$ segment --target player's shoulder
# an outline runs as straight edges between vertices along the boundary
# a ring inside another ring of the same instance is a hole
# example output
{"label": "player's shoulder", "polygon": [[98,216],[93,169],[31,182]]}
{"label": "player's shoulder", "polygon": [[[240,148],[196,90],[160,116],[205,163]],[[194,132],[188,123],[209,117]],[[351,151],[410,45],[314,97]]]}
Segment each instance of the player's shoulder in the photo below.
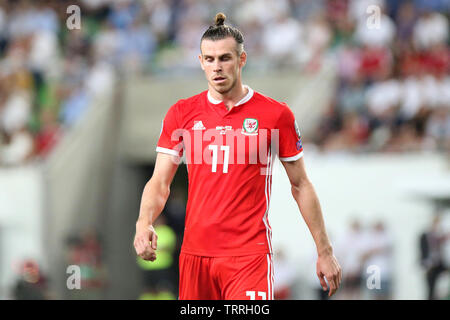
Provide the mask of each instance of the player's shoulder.
{"label": "player's shoulder", "polygon": [[269,104],[272,107],[283,109],[287,107],[288,109],[288,106],[286,102],[276,100],[260,92],[255,91],[254,95],[255,95],[256,100],[261,103]]}
{"label": "player's shoulder", "polygon": [[271,108],[272,108],[281,112],[289,108],[288,104],[285,102],[279,101],[264,94],[256,91],[255,90],[254,95],[256,102],[266,105],[267,105]]}

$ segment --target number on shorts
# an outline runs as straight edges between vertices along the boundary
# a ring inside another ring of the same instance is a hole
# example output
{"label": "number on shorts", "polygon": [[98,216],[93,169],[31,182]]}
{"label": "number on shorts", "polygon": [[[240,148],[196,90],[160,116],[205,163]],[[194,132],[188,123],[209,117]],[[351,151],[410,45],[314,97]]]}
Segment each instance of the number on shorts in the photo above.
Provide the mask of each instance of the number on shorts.
{"label": "number on shorts", "polygon": [[[256,291],[246,291],[246,296],[249,296],[250,298],[250,300],[256,300]],[[258,297],[261,297],[260,301],[261,300],[267,300],[267,296],[266,292],[260,291],[258,291]]]}

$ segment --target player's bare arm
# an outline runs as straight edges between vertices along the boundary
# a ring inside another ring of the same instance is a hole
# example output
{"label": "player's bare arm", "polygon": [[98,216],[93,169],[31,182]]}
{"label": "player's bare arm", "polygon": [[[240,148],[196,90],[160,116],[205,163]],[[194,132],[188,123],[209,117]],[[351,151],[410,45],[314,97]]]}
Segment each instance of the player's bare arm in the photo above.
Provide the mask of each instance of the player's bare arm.
{"label": "player's bare arm", "polygon": [[157,240],[157,235],[153,227],[153,223],[163,210],[170,193],[170,185],[176,172],[178,165],[173,158],[174,156],[162,153],[158,153],[154,171],[151,179],[147,182],[142,195],[139,216],[136,225],[136,232],[134,242],[134,246],[137,254],[143,259],[153,261],[156,259]]}
{"label": "player's bare arm", "polygon": [[313,186],[306,173],[303,157],[295,161],[289,162],[282,161],[290,181],[292,194],[298,205],[302,215],[311,233],[316,245],[318,256],[316,271],[323,289],[327,291],[328,287],[324,277],[327,279],[330,286],[329,296],[331,296],[336,292],[340,285],[342,277],[341,268],[333,253],[333,249],[327,234],[319,201]]}

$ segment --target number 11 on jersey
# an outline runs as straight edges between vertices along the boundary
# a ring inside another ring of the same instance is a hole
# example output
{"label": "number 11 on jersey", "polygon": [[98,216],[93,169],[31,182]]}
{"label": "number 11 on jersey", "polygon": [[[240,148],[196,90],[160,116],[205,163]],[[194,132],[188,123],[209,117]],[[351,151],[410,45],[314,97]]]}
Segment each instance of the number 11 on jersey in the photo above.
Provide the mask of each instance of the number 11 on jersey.
{"label": "number 11 on jersey", "polygon": [[[216,172],[217,171],[218,151],[218,145],[209,145],[208,148],[213,151],[212,152],[212,172]],[[225,152],[224,153],[223,169],[223,173],[227,173],[228,171],[229,156],[230,146],[220,146],[220,150]]]}

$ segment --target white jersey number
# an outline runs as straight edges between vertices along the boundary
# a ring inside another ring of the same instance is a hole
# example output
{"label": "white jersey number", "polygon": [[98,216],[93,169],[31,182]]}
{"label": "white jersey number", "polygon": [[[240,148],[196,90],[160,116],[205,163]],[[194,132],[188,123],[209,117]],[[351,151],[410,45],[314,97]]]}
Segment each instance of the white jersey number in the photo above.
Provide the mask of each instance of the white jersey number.
{"label": "white jersey number", "polygon": [[[246,296],[249,296],[250,298],[250,300],[256,300],[256,292],[254,291],[246,291]],[[261,297],[260,301],[261,300],[267,300],[267,297],[266,292],[258,291],[258,297]]]}
{"label": "white jersey number", "polygon": [[[213,151],[212,152],[212,172],[216,172],[217,171],[218,153],[218,146],[216,145],[209,145],[208,148]],[[223,171],[223,173],[227,173],[228,171],[229,156],[230,146],[221,146],[219,150],[224,151]]]}

